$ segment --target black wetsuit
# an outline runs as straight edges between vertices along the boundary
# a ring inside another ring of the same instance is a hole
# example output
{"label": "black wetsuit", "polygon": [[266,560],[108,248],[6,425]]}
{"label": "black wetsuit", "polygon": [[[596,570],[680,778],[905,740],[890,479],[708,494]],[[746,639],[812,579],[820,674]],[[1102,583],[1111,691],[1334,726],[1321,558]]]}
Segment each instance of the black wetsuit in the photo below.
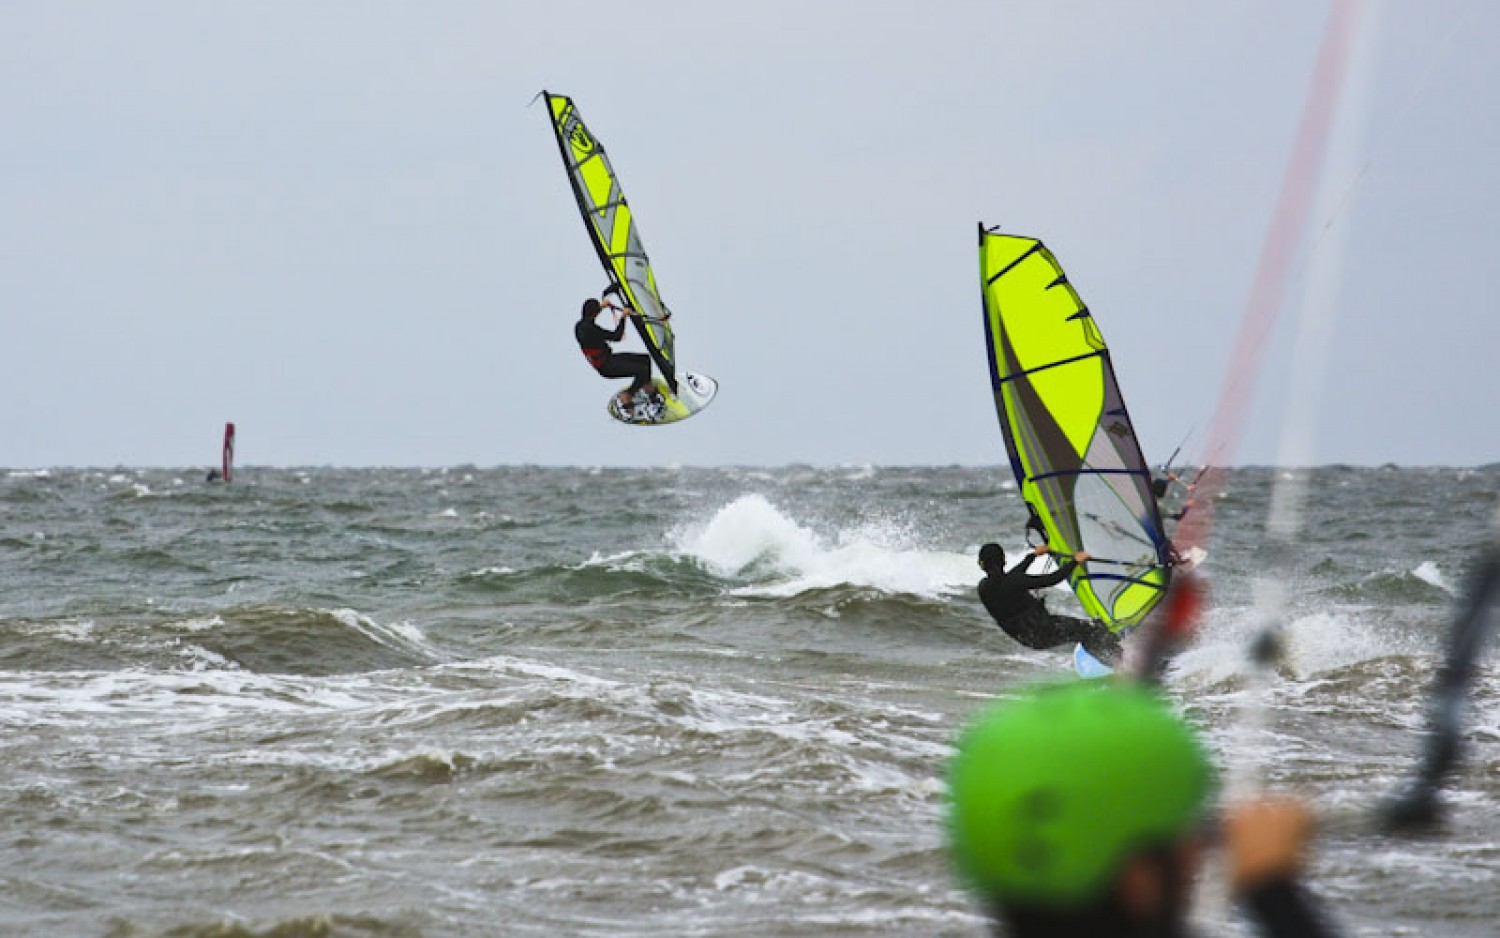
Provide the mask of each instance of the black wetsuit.
{"label": "black wetsuit", "polygon": [[[1201,933],[1189,930],[1188,923],[1174,917],[1171,921],[1135,922],[1124,920],[1116,908],[1098,906],[1069,914],[1050,909],[1038,912],[1003,908],[997,912],[996,934],[1017,938],[1199,938]],[[1301,884],[1288,879],[1280,879],[1258,887],[1237,901],[1254,926],[1254,934],[1268,938],[1334,938],[1338,933],[1319,905]]]}
{"label": "black wetsuit", "polygon": [[575,325],[575,337],[585,356],[601,376],[608,378],[634,378],[629,390],[633,393],[651,387],[651,359],[643,353],[614,353],[609,345],[622,339],[625,322],[623,317],[612,332],[604,329],[591,319],[582,317]]}
{"label": "black wetsuit", "polygon": [[1240,902],[1261,927],[1259,933],[1274,938],[1332,938],[1337,932],[1324,915],[1321,908],[1301,884],[1291,879],[1278,879],[1258,887],[1242,898]]}
{"label": "black wetsuit", "polygon": [[987,575],[978,586],[980,598],[999,627],[1018,642],[1032,649],[1046,649],[1070,642],[1081,642],[1089,653],[1107,665],[1119,660],[1121,649],[1119,637],[1097,622],[1051,614],[1031,591],[1057,584],[1068,577],[1076,564],[1071,560],[1064,562],[1052,574],[1030,575],[1025,572],[1038,555],[1029,551],[1025,558],[1001,576]]}

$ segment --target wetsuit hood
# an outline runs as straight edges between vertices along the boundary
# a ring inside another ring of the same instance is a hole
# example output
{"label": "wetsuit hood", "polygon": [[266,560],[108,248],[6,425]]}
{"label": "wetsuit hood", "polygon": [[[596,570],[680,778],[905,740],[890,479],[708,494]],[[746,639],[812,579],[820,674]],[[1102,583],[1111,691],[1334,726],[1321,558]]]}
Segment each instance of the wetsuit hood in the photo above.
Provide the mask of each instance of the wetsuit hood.
{"label": "wetsuit hood", "polygon": [[1003,549],[999,544],[991,542],[983,545],[979,550],[978,559],[979,565],[987,571],[994,569],[1003,569],[1005,554]]}

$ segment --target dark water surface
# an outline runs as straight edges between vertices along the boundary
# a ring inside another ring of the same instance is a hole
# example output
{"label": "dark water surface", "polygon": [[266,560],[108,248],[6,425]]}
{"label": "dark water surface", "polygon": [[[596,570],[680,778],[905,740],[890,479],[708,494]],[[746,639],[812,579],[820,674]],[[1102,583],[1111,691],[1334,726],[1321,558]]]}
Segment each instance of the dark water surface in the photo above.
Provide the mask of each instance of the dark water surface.
{"label": "dark water surface", "polygon": [[[955,728],[987,698],[1034,676],[1066,674],[1065,654],[1021,650],[990,625],[974,595],[976,545],[993,537],[1018,550],[1023,513],[1002,468],[242,470],[232,486],[205,486],[198,470],[57,470],[0,474],[0,832],[0,934],[63,936],[636,936],[985,935],[983,920],[947,870],[942,833],[943,776]],[[1304,790],[1324,805],[1358,804],[1386,790],[1411,766],[1439,637],[1496,503],[1500,470],[1323,468],[1312,474],[1312,498],[1294,558],[1271,558],[1259,547],[1272,472],[1240,470],[1221,500],[1208,564],[1215,597],[1204,637],[1176,661],[1167,683],[1228,763],[1253,766],[1272,787]],[[1500,684],[1493,656],[1481,673],[1467,765],[1451,791],[1456,816],[1447,835],[1422,842],[1328,836],[1314,858],[1312,880],[1351,935],[1495,936],[1500,918]],[[1246,725],[1245,643],[1253,628],[1252,575],[1286,561],[1289,653],[1270,689],[1269,725]]]}

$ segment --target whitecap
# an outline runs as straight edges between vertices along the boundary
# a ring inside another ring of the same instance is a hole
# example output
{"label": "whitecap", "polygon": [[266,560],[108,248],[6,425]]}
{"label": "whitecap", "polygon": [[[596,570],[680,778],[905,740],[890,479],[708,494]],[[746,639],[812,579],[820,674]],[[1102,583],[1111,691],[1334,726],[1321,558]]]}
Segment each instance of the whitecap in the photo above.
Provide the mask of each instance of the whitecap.
{"label": "whitecap", "polygon": [[1420,564],[1411,574],[1424,582],[1442,589],[1450,593],[1454,592],[1452,585],[1442,575],[1440,570],[1434,561],[1428,560]]}
{"label": "whitecap", "polygon": [[1354,614],[1319,612],[1293,619],[1286,631],[1286,663],[1299,678],[1348,666],[1381,657],[1389,653],[1389,649]]}
{"label": "whitecap", "polygon": [[[1389,638],[1372,631],[1355,613],[1341,610],[1315,612],[1291,618],[1281,630],[1282,655],[1280,661],[1297,680],[1306,680],[1316,675],[1388,656],[1393,652]],[[1260,614],[1248,608],[1226,616],[1222,612],[1200,628],[1200,639],[1173,660],[1177,672],[1212,684],[1243,676],[1250,667],[1248,651],[1263,626]]]}
{"label": "whitecap", "polygon": [[239,670],[240,666],[219,653],[194,645],[189,644],[181,647],[178,651],[180,655],[188,660],[190,669],[194,671],[217,670]]}
{"label": "whitecap", "polygon": [[212,616],[191,618],[174,624],[179,628],[189,632],[200,632],[224,626],[223,618],[217,614]]}
{"label": "whitecap", "polygon": [[434,652],[420,628],[408,621],[383,625],[372,618],[349,608],[331,610],[318,610],[333,617],[346,626],[386,648],[402,646],[428,654]]}
{"label": "whitecap", "polygon": [[743,495],[717,511],[707,523],[668,534],[679,550],[720,576],[753,578],[761,581],[735,590],[740,595],[791,596],[811,590],[842,585],[870,587],[884,592],[905,593],[934,597],[971,587],[976,578],[971,556],[911,545],[912,534],[898,525],[887,522],[867,522],[839,531],[831,541],[786,515],[761,494]]}

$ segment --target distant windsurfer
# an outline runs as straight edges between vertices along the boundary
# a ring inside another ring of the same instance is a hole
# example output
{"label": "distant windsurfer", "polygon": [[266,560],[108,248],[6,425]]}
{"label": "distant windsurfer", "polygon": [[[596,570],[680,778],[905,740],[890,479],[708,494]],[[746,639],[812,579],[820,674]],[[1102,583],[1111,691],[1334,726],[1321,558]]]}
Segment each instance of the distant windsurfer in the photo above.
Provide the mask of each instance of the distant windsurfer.
{"label": "distant windsurfer", "polygon": [[[624,393],[623,402],[626,407],[633,406],[635,394],[643,391],[652,397],[652,364],[648,355],[641,353],[620,353],[613,350],[610,344],[622,340],[626,315],[635,315],[634,311],[619,306],[609,299],[610,293],[618,293],[618,287],[613,285],[602,293],[603,302],[590,297],[583,303],[581,315],[575,326],[575,336],[584,355],[601,376],[607,378],[633,378],[632,383]],[[608,332],[596,322],[597,315],[606,307],[615,313],[615,328]]]}
{"label": "distant windsurfer", "polygon": [[1168,511],[1165,505],[1170,496],[1178,492],[1177,484],[1182,480],[1175,472],[1167,471],[1164,475],[1154,476],[1151,483],[1152,493],[1157,500],[1163,519],[1171,521],[1180,521],[1192,507],[1192,494],[1196,488],[1196,483],[1181,483],[1186,493],[1182,498],[1181,503],[1175,511]]}
{"label": "distant windsurfer", "polygon": [[1060,583],[1070,575],[1078,563],[1087,561],[1091,556],[1082,550],[1063,562],[1051,574],[1033,575],[1026,572],[1035,559],[1050,552],[1046,545],[1038,545],[1010,570],[1005,570],[1005,552],[997,543],[986,543],[978,552],[979,565],[986,573],[977,590],[987,610],[1000,628],[1017,641],[1029,648],[1045,649],[1076,642],[1102,663],[1113,664],[1119,660],[1121,653],[1120,637],[1098,622],[1052,614],[1032,591]]}

